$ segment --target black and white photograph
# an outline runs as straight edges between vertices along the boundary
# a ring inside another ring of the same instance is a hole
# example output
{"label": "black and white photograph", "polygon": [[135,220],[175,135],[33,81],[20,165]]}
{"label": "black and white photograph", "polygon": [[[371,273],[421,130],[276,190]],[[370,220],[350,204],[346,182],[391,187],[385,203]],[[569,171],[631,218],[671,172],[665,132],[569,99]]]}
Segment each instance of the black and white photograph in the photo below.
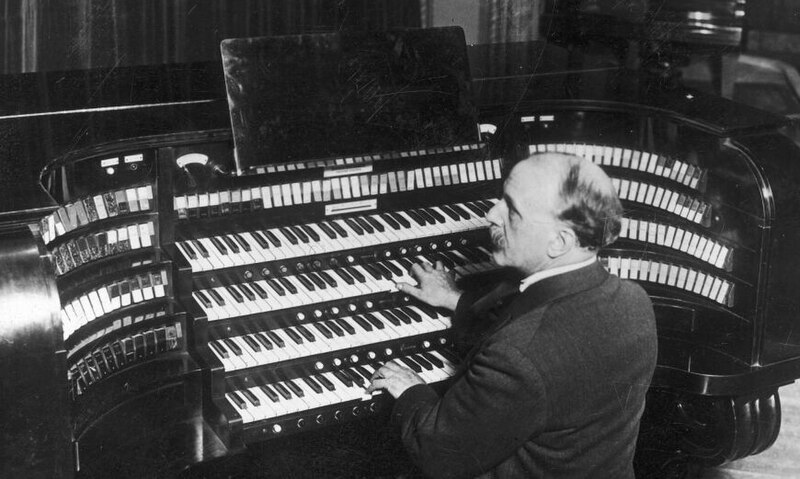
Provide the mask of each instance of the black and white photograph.
{"label": "black and white photograph", "polygon": [[0,0],[0,479],[795,479],[800,477],[800,221],[800,0]]}

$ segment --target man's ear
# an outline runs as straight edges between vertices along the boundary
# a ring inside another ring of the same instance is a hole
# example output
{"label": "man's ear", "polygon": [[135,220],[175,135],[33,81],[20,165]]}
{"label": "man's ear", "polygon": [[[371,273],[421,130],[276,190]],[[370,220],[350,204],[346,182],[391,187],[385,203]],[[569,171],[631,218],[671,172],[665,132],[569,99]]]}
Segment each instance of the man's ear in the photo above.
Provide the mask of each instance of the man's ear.
{"label": "man's ear", "polygon": [[556,258],[562,256],[570,251],[578,245],[578,239],[573,230],[568,227],[564,226],[558,229],[548,245],[547,254],[552,258]]}

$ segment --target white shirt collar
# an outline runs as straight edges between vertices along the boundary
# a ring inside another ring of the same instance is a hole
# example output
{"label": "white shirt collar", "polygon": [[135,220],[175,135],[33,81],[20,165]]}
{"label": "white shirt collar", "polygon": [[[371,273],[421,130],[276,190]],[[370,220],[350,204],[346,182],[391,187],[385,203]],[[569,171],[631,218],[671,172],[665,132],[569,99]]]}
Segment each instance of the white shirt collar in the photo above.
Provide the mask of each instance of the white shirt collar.
{"label": "white shirt collar", "polygon": [[520,282],[519,289],[521,293],[531,285],[546,278],[572,271],[588,266],[594,263],[598,259],[594,256],[582,262],[565,265],[537,272],[527,277]]}

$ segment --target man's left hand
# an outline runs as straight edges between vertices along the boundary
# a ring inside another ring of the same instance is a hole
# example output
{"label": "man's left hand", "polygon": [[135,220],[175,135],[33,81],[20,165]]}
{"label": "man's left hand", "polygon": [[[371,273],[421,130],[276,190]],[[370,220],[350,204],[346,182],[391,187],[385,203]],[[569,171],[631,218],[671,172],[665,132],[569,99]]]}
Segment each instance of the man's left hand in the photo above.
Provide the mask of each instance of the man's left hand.
{"label": "man's left hand", "polygon": [[385,389],[392,397],[397,398],[407,389],[418,384],[425,384],[425,381],[411,369],[393,360],[388,362],[374,373],[371,379],[372,381],[366,391],[369,393],[379,389]]}

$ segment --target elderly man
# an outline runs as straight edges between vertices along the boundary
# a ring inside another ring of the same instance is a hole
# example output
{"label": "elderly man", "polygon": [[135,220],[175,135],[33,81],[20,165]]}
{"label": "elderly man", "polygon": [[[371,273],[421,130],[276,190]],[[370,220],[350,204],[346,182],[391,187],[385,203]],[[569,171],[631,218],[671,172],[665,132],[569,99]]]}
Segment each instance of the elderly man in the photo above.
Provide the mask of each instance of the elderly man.
{"label": "elderly man", "polygon": [[522,281],[502,283],[483,296],[461,291],[441,264],[412,267],[419,285],[399,284],[400,290],[434,306],[452,309],[454,330],[481,331],[449,389],[441,397],[411,370],[394,361],[386,363],[372,378],[371,390],[384,389],[397,399],[392,415],[400,424],[402,440],[414,462],[431,477],[572,478],[633,478],[632,460],[646,393],[655,367],[657,345],[653,307],[647,295],[639,286],[609,274],[596,259],[597,249],[613,242],[619,233],[622,208],[611,181],[599,167],[580,157],[555,153],[537,154],[516,164],[505,181],[503,198],[488,212],[496,264],[520,271]]}

